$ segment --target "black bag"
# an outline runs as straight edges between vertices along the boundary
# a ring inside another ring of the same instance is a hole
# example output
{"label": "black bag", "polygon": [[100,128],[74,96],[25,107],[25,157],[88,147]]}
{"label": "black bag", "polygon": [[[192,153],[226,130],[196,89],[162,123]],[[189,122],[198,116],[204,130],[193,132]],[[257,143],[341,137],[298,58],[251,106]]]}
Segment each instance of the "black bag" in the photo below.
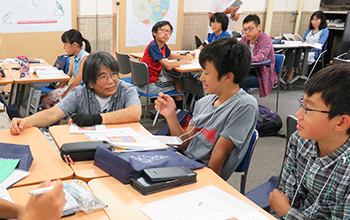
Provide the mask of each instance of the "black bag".
{"label": "black bag", "polygon": [[259,111],[257,123],[256,128],[258,130],[259,134],[260,137],[265,136],[273,136],[278,135],[279,130],[281,129],[283,125],[282,121],[280,117],[277,113],[266,107],[261,105],[259,105]]}
{"label": "black bag", "polygon": [[[69,69],[70,59],[68,54],[64,55],[58,56],[54,64],[54,68],[55,67],[59,70],[63,70],[65,74],[67,74]],[[50,83],[48,87],[48,88],[52,89],[56,89],[57,86],[56,83]]]}
{"label": "black bag", "polygon": [[106,147],[104,148],[110,149],[110,145],[105,141],[89,141],[87,142],[83,142],[69,143],[63,144],[60,150],[62,160],[68,163],[68,164],[73,163],[69,160],[68,156],[68,154],[73,161],[77,161],[94,160],[94,158],[97,146]]}

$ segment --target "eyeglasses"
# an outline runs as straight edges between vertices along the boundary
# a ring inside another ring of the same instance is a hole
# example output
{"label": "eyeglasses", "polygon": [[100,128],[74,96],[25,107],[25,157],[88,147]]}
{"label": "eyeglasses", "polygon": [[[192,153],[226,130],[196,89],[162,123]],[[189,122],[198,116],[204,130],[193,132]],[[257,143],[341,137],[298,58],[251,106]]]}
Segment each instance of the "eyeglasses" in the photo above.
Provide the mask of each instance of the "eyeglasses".
{"label": "eyeglasses", "polygon": [[158,30],[164,33],[172,34],[174,32],[171,30],[166,30],[159,28]]}
{"label": "eyeglasses", "polygon": [[106,84],[110,77],[113,81],[118,79],[118,72],[113,72],[110,74],[105,73],[97,77],[97,80],[100,81],[100,82]]}
{"label": "eyeglasses", "polygon": [[256,29],[256,26],[252,27],[247,28],[249,29],[242,29],[242,33],[244,34],[246,32],[250,32],[254,30],[255,27]]}
{"label": "eyeglasses", "polygon": [[299,104],[301,109],[302,108],[304,110],[304,114],[307,114],[307,111],[311,111],[323,113],[332,114],[332,112],[319,110],[311,109],[306,106],[303,102],[303,98],[298,98]]}

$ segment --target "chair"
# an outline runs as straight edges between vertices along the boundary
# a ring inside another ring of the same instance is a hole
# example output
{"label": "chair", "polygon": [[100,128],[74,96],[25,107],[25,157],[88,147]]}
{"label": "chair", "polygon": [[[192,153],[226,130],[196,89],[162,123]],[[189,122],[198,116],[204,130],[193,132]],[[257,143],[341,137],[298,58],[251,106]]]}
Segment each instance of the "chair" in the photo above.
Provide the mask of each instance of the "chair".
{"label": "chair", "polygon": [[[279,98],[280,82],[280,73],[281,73],[285,58],[285,55],[281,54],[275,54],[275,67],[276,73],[278,80],[277,85],[277,89],[276,106],[276,114],[278,111],[278,102]],[[257,87],[251,87],[253,88],[248,88],[248,93],[250,94],[253,90],[260,89]]]}
{"label": "chair", "polygon": [[[132,81],[135,85],[136,86],[140,86],[147,85],[147,93],[137,92],[141,96],[145,96],[146,98],[146,103],[144,117],[144,123],[145,121],[148,107],[149,99],[150,98],[157,98],[159,94],[149,94],[149,73],[147,64],[142,62],[136,61],[131,58],[130,59],[129,58],[132,75]],[[173,90],[165,93],[163,93],[172,96],[183,95],[183,94],[175,90]]]}
{"label": "chair", "polygon": [[248,147],[246,154],[241,162],[234,172],[245,172],[241,175],[240,192],[243,194],[245,194],[246,181],[250,163],[255,147],[259,137],[259,134],[257,130],[255,128]]}
{"label": "chair", "polygon": [[291,115],[289,115],[286,120],[287,122],[287,138],[284,156],[281,170],[279,176],[272,176],[268,181],[257,187],[245,194],[245,196],[251,200],[259,206],[264,209],[269,209],[268,198],[269,200],[269,195],[273,190],[274,189],[278,187],[278,183],[280,182],[280,178],[283,168],[283,166],[287,151],[287,147],[290,136],[293,134],[296,129],[297,121],[298,120],[295,116]]}
{"label": "chair", "polygon": [[195,35],[194,37],[195,37],[196,48],[199,48],[202,44],[202,43],[198,36]]}
{"label": "chair", "polygon": [[[127,74],[131,73],[131,69],[129,60],[130,58],[131,57],[127,54],[123,54],[118,52],[114,52],[116,53],[117,60],[120,66],[120,74],[126,75]],[[118,77],[122,80],[131,84],[132,84],[132,77]]]}
{"label": "chair", "polygon": [[320,62],[321,64],[321,69],[324,68],[325,64],[324,63],[324,55],[327,51],[327,48],[326,50],[328,43],[329,42],[326,42],[323,47],[322,51],[319,55],[315,61],[311,70],[307,77],[306,82],[305,80],[305,84],[310,78],[314,72],[315,69]]}

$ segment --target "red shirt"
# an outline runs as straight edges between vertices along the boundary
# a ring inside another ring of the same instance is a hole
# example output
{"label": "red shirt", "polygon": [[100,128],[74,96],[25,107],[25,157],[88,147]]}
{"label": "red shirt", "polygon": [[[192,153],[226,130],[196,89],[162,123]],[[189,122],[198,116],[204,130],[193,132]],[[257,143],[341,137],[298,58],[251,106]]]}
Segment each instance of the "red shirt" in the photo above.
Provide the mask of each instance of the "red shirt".
{"label": "red shirt", "polygon": [[171,52],[167,45],[165,43],[163,47],[164,48],[159,48],[158,43],[157,45],[156,41],[152,40],[145,49],[144,54],[141,60],[141,62],[145,62],[148,66],[149,72],[149,83],[154,83],[158,81],[158,77],[161,71],[162,67],[162,65],[157,61],[162,59],[167,58],[170,56]]}

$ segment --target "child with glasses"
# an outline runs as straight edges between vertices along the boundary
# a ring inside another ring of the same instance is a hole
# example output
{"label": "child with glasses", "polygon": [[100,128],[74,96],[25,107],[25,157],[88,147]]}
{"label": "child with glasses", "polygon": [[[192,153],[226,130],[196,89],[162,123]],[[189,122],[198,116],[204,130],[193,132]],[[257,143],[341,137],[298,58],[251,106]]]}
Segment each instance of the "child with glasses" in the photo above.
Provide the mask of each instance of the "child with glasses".
{"label": "child with glasses", "polygon": [[[167,21],[158,21],[152,28],[152,34],[154,39],[148,45],[145,50],[141,61],[147,64],[149,72],[149,94],[157,94],[160,92],[168,92],[174,89],[182,93],[181,86],[179,78],[172,77],[164,72],[170,71],[174,68],[179,66],[193,59],[193,55],[187,54],[184,56],[171,52],[166,43],[170,38],[173,31],[172,25]],[[175,96],[175,100],[177,101],[177,107],[182,109],[182,96]],[[139,92],[147,93],[147,85],[136,87]],[[179,60],[175,62],[170,62],[167,60]]]}
{"label": "child with glasses", "polygon": [[239,88],[239,84],[244,80],[249,71],[251,60],[249,49],[243,43],[237,42],[236,38],[221,38],[211,43],[204,47],[199,56],[199,61],[203,71],[200,78],[207,95],[198,100],[195,104],[193,116],[186,131],[182,129],[176,117],[175,104],[171,97],[160,93],[158,98],[155,102],[155,108],[166,118],[170,131],[171,135],[180,137],[183,141],[182,145],[177,147],[185,149],[194,155],[195,158],[201,160],[211,168],[216,173],[226,180],[230,177],[232,173],[239,165],[246,153],[256,124],[258,112],[258,106],[255,98]]}
{"label": "child with glasses", "polygon": [[272,91],[274,84],[278,82],[277,75],[275,69],[275,55],[273,45],[271,40],[269,36],[265,33],[261,32],[260,18],[257,15],[251,14],[244,18],[243,23],[243,29],[242,31],[244,35],[241,41],[247,45],[251,52],[252,58],[251,57],[252,62],[260,62],[264,61],[271,60],[270,66],[264,66],[260,67],[252,68],[247,78],[240,86],[246,91],[250,88],[255,87],[259,87],[259,93],[260,97],[265,97]]}
{"label": "child with glasses", "polygon": [[210,21],[210,25],[212,29],[213,33],[211,33],[207,39],[198,49],[202,50],[204,46],[220,38],[227,37],[231,37],[231,35],[228,31],[227,33],[228,21],[228,20],[227,16],[223,13],[215,13],[211,16]]}
{"label": "child with glasses", "polygon": [[109,124],[135,122],[140,121],[141,111],[141,105],[136,88],[134,86],[119,79],[117,74],[120,70],[118,62],[108,52],[98,51],[90,54],[85,61],[83,69],[83,76],[84,86],[78,86],[71,90],[66,97],[61,100],[58,104],[51,108],[37,113],[23,119],[15,118],[12,120],[10,130],[11,134],[19,134],[25,129],[29,127],[46,127],[63,118],[68,116],[72,116],[68,124],[74,123],[80,126],[89,126],[99,124]]}
{"label": "child with glasses", "polygon": [[270,195],[269,200],[270,207],[274,210],[277,215],[286,219],[350,219],[350,189],[349,185],[350,179],[350,78],[350,70],[348,66],[344,65],[334,65],[323,69],[315,74],[306,84],[303,98],[299,100],[301,107],[295,115],[298,119],[297,130],[290,138],[287,148],[287,152],[279,185]]}

